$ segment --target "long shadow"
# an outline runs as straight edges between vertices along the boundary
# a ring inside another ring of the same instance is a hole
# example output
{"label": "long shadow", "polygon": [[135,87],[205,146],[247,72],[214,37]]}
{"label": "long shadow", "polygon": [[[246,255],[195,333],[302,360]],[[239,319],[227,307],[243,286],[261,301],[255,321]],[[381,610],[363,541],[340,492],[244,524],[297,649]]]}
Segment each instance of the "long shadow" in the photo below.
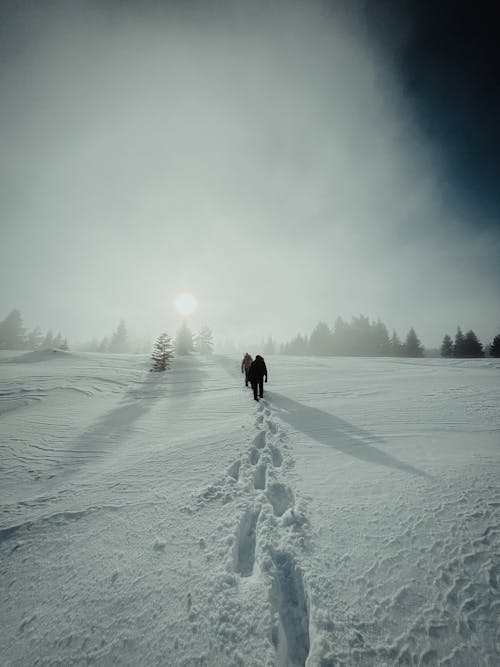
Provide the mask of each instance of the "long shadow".
{"label": "long shadow", "polygon": [[167,395],[174,396],[185,396],[200,390],[205,371],[201,370],[199,359],[194,357],[174,359],[172,369],[162,373],[146,373],[144,381],[133,383],[126,392],[120,404],[101,417],[91,426],[75,439],[73,446],[70,450],[66,450],[68,454],[74,454],[78,452],[92,453],[104,453],[108,446],[130,436],[133,423],[151,410],[155,403]]}
{"label": "long shadow", "polygon": [[313,407],[306,406],[278,393],[266,391],[265,397],[276,412],[278,417],[297,430],[320,443],[331,447],[343,453],[363,461],[396,469],[410,474],[433,479],[429,474],[401,461],[377,448],[374,443],[379,444],[384,442],[381,438],[331,414]]}

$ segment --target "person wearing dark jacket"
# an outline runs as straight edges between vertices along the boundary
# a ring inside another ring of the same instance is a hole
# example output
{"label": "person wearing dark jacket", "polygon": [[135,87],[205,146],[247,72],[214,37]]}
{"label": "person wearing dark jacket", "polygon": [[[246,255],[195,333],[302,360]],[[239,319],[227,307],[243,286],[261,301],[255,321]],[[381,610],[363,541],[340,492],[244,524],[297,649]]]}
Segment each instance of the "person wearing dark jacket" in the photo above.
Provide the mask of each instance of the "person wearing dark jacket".
{"label": "person wearing dark jacket", "polygon": [[258,394],[262,399],[263,395],[263,387],[264,377],[267,384],[268,378],[267,368],[263,356],[256,355],[255,359],[250,366],[248,372],[248,378],[250,381],[254,395],[254,400],[258,401]]}
{"label": "person wearing dark jacket", "polygon": [[252,357],[246,352],[243,358],[241,366],[241,372],[245,374],[245,386],[249,387],[248,386],[248,371],[250,366],[252,362]]}

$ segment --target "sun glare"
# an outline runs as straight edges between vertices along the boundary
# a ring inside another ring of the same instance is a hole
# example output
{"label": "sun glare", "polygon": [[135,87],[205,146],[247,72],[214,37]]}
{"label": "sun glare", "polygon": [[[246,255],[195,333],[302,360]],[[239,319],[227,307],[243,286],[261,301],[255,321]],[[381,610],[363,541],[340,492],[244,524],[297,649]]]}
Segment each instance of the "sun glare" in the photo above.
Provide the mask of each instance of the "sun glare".
{"label": "sun glare", "polygon": [[183,316],[188,316],[193,313],[197,306],[197,302],[193,295],[189,293],[182,293],[176,297],[174,302],[176,310]]}

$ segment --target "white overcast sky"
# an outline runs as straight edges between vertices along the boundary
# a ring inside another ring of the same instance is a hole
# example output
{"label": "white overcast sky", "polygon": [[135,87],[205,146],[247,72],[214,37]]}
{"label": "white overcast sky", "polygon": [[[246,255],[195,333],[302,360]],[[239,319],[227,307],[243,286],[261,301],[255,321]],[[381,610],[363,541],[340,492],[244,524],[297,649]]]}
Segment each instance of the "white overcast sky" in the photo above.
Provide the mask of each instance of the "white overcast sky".
{"label": "white overcast sky", "polygon": [[499,267],[499,232],[450,215],[444,196],[439,152],[423,138],[388,60],[353,15],[347,17],[312,2],[235,2],[180,3],[181,8],[136,3],[21,3],[21,10],[12,3],[2,30],[0,82],[0,320],[13,308],[21,308],[26,326],[59,329],[73,341],[109,335],[122,317],[135,333],[174,332],[180,322],[172,303],[179,291],[191,291],[200,303],[191,326],[209,325],[218,339],[257,340],[270,335],[282,341],[311,330],[320,318],[332,326],[338,314],[347,319],[360,314],[379,319],[403,337],[412,325],[426,346],[439,345],[445,331],[454,334],[457,325],[475,330],[485,343],[500,329]]}

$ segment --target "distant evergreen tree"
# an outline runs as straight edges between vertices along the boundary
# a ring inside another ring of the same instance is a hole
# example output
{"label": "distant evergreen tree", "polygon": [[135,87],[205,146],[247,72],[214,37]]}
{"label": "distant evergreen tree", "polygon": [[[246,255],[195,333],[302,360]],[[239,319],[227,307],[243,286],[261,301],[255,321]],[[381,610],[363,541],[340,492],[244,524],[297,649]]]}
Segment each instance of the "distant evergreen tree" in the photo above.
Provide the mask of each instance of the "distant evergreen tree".
{"label": "distant evergreen tree", "polygon": [[56,349],[61,349],[62,343],[63,345],[63,340],[62,336],[60,332],[58,332],[58,333],[54,339],[53,342],[53,347]]}
{"label": "distant evergreen tree", "polygon": [[406,340],[403,346],[403,355],[409,357],[423,357],[424,349],[412,326],[409,331],[407,335]]}
{"label": "distant evergreen tree", "polygon": [[269,336],[266,342],[263,347],[263,354],[267,355],[271,355],[275,354],[276,350],[276,346],[272,338]]}
{"label": "distant evergreen tree", "polygon": [[36,327],[26,335],[26,347],[31,350],[35,350],[39,349],[42,345],[44,338],[42,331],[39,327]]}
{"label": "distant evergreen tree", "polygon": [[390,341],[390,352],[391,356],[398,357],[402,355],[403,351],[403,346],[395,330],[394,329]]}
{"label": "distant evergreen tree", "polygon": [[440,357],[453,357],[453,343],[451,337],[446,333],[441,344],[440,353]]}
{"label": "distant evergreen tree", "polygon": [[282,353],[287,355],[304,356],[309,353],[309,346],[307,337],[303,337],[303,336],[299,334],[293,339],[288,343],[284,345]]}
{"label": "distant evergreen tree", "polygon": [[349,353],[350,339],[350,326],[340,317],[336,318],[332,335],[332,350],[334,355],[345,355]]}
{"label": "distant evergreen tree", "polygon": [[116,331],[113,334],[111,338],[108,351],[112,353],[124,353],[128,352],[128,335],[126,326],[124,321],[121,320]]}
{"label": "distant evergreen tree", "polygon": [[499,334],[494,337],[494,338],[488,349],[490,356],[498,358],[499,356],[500,358],[500,334]]}
{"label": "distant evergreen tree", "polygon": [[104,353],[109,352],[110,342],[108,338],[104,337],[99,343],[96,339],[95,344],[95,350],[93,351],[96,351],[100,353]]}
{"label": "distant evergreen tree", "polygon": [[371,333],[373,352],[374,356],[391,356],[391,343],[386,326],[378,319],[371,327]]}
{"label": "distant evergreen tree", "polygon": [[473,330],[470,330],[464,335],[463,352],[462,356],[467,357],[483,357],[484,355],[483,347],[481,343]]}
{"label": "distant evergreen tree", "polygon": [[465,345],[465,341],[463,333],[460,327],[458,325],[453,348],[453,356],[458,358],[464,356]]}
{"label": "distant evergreen tree", "polygon": [[64,338],[61,343],[60,348],[61,350],[68,351],[69,349],[67,338]]}
{"label": "distant evergreen tree", "polygon": [[193,336],[191,331],[187,326],[186,322],[184,322],[177,333],[175,344],[175,350],[178,355],[187,355],[191,353],[194,349]]}
{"label": "distant evergreen tree", "polygon": [[362,315],[352,318],[350,329],[350,349],[349,354],[357,356],[371,356],[375,354],[375,351],[372,339],[371,325],[368,317]]}
{"label": "distant evergreen tree", "polygon": [[213,337],[211,329],[207,326],[203,326],[200,330],[196,337],[196,342],[195,347],[197,352],[201,354],[207,355],[211,355],[213,352]]}
{"label": "distant evergreen tree", "polygon": [[54,338],[52,330],[48,330],[42,342],[40,347],[45,350],[53,348]]}
{"label": "distant evergreen tree", "polygon": [[17,309],[13,309],[1,323],[0,321],[0,349],[8,349],[17,350],[24,349],[25,345],[25,330],[23,326],[23,322],[21,312]]}
{"label": "distant evergreen tree", "polygon": [[320,321],[316,326],[312,332],[309,341],[309,350],[312,355],[325,356],[332,354],[332,346],[333,340],[331,331],[325,322]]}
{"label": "distant evergreen tree", "polygon": [[170,361],[173,356],[173,347],[171,338],[167,333],[162,333],[157,339],[154,344],[152,355],[152,367],[150,370],[153,372],[161,372],[166,370],[169,366]]}

